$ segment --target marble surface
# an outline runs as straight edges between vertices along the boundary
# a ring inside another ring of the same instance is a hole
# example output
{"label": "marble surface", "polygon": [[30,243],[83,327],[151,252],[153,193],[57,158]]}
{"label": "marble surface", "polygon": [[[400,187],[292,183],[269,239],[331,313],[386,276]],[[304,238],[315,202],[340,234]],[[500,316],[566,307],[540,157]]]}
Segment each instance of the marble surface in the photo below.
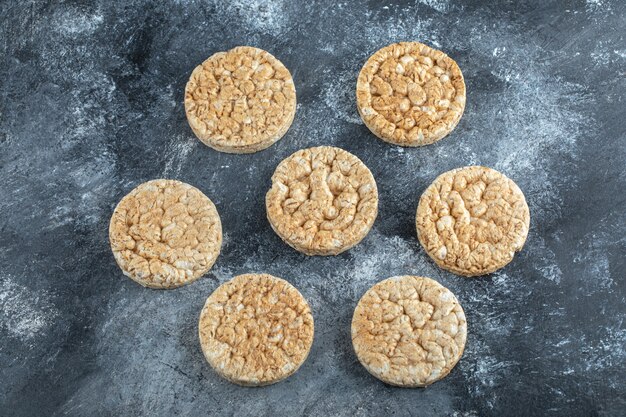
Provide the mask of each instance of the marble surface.
{"label": "marble surface", "polygon": [[[626,411],[626,112],[626,4],[619,0],[508,2],[438,0],[346,2],[319,0],[305,1],[64,1],[47,3],[11,0],[0,3],[0,412],[8,416],[158,415],[465,416],[619,416]],[[204,361],[197,338],[197,319],[205,298],[221,283],[243,272],[266,272],[288,279],[310,301],[317,322],[312,352],[300,371],[282,383],[260,389],[242,388],[220,379]],[[358,362],[351,347],[349,327],[355,303],[371,284],[400,273],[430,276],[454,291],[465,308],[469,324],[467,348],[460,362],[447,378],[425,389],[395,389],[372,378]],[[414,229],[414,214],[420,194],[440,172],[470,164],[485,164],[509,175],[526,194],[532,217],[527,245],[505,269],[483,278],[465,279],[438,269],[419,246]],[[173,291],[146,290],[122,275],[109,248],[107,229],[112,210],[120,198],[140,182],[162,177],[178,179],[197,186],[215,202],[223,221],[225,244],[214,268],[196,283]],[[337,257],[307,257],[282,244],[265,219],[264,197],[276,164],[297,149],[324,144],[339,146],[359,156],[374,173],[380,192],[380,213],[370,234],[355,248]],[[285,137],[266,151],[242,156],[217,153],[196,140],[187,124],[182,103],[184,85],[192,69],[212,53],[243,44],[264,48],[279,58],[293,73],[299,101],[295,122]],[[436,144],[414,150],[391,146],[375,138],[360,121],[354,102],[355,77],[367,57],[383,45],[403,40],[419,40],[446,51],[460,64],[467,82],[467,110],[455,132]]]}

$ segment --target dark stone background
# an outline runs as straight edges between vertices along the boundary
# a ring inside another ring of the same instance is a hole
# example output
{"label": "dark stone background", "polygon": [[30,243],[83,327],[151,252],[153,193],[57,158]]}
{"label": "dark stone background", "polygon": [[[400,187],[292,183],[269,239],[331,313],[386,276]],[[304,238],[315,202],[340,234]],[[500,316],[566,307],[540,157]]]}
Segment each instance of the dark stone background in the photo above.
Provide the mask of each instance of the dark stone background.
{"label": "dark stone background", "polygon": [[[421,0],[416,2],[257,1],[181,1],[167,3],[131,0],[127,1],[0,2],[0,414],[4,416],[154,415],[485,416],[523,415],[612,416],[626,415],[626,237],[626,112],[626,2],[599,0],[563,2]],[[310,300],[316,322],[316,337],[310,356],[298,373],[282,383],[261,389],[241,388],[217,377],[203,359],[197,338],[197,317],[205,299],[218,285],[237,274],[251,271],[272,273],[291,281]],[[354,357],[349,334],[351,315],[358,298],[374,283],[396,274],[421,274],[437,279],[457,294],[468,316],[469,332],[465,356],[447,378],[423,390],[388,387],[369,375]],[[414,214],[420,194],[440,172],[472,163],[497,168],[515,180],[525,193],[531,210],[531,229],[525,248],[505,269],[484,278],[464,279],[436,268],[420,247],[414,231]],[[141,182],[159,177],[176,178],[199,187],[216,203],[223,222],[226,240],[214,269],[194,284],[172,291],[146,290],[123,276],[113,260],[106,233],[111,212],[121,197]],[[339,145],[360,157],[372,170],[380,189],[380,212],[372,231],[360,245],[337,257],[307,257],[287,247],[271,230],[265,218],[264,197],[277,162],[298,149],[321,144]],[[185,120],[182,91],[192,69],[211,54],[243,43],[269,50],[293,72],[299,103],[294,124],[284,138],[266,151],[243,157],[215,152],[195,139]],[[380,47],[401,40],[420,40],[443,50],[456,59],[465,74],[468,92],[466,112],[455,132],[437,144],[415,149],[394,147],[376,139],[358,119],[353,92],[358,72],[367,57]]]}

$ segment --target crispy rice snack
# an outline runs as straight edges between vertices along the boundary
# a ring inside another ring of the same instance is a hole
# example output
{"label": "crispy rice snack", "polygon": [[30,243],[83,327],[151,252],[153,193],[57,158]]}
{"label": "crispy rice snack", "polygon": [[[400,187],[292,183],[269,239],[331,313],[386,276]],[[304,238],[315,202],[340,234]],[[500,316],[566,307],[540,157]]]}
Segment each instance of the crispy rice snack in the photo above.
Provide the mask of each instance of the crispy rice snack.
{"label": "crispy rice snack", "polygon": [[351,326],[353,344],[357,357],[362,364],[372,375],[388,384],[405,387],[425,387],[445,377],[456,364],[462,355],[466,341],[467,327],[464,312],[453,293],[432,279],[414,276],[399,276],[387,279],[371,287],[360,300],[355,310]]}
{"label": "crispy rice snack", "polygon": [[116,260],[125,275],[142,285],[151,288],[166,289],[178,287],[193,282],[209,270],[219,255],[222,241],[222,232],[220,219],[217,211],[211,200],[195,187],[175,180],[158,179],[141,184],[122,199],[115,209],[110,222],[109,235],[112,250]]}
{"label": "crispy rice snack", "polygon": [[371,56],[362,68],[358,78],[356,92],[358,110],[366,126],[380,139],[401,146],[420,146],[433,143],[441,139],[453,130],[459,122],[465,107],[466,93],[463,75],[456,62],[444,53],[417,42],[403,42],[390,45],[381,49]]}
{"label": "crispy rice snack", "polygon": [[376,183],[370,171],[357,157],[346,151],[335,147],[324,146],[300,150],[279,163],[272,178],[272,186],[266,196],[267,217],[274,231],[288,244],[297,250],[309,255],[336,255],[354,246],[364,238],[371,228],[377,215],[378,203],[378,195]]}
{"label": "crispy rice snack", "polygon": [[421,196],[416,215],[416,224],[418,239],[429,256],[441,267],[454,273],[466,276],[477,276],[491,273],[505,266],[513,259],[515,252],[522,249],[528,234],[530,217],[529,210],[523,193],[514,182],[496,170],[480,166],[470,166],[449,171],[437,177]]}
{"label": "crispy rice snack", "polygon": [[308,303],[295,287],[284,280],[267,274],[245,274],[236,277],[217,288],[208,298],[200,315],[199,328],[199,336],[202,349],[206,359],[216,372],[231,382],[246,386],[259,386],[275,383],[286,378],[295,372],[307,358],[313,341],[314,329],[313,318]]}
{"label": "crispy rice snack", "polygon": [[293,121],[296,108],[296,92],[291,74],[284,65],[271,54],[263,50],[246,46],[240,46],[225,52],[216,53],[195,68],[185,89],[185,108],[188,121],[195,135],[207,145],[219,151],[231,153],[251,153],[265,149],[280,139],[287,131]]}

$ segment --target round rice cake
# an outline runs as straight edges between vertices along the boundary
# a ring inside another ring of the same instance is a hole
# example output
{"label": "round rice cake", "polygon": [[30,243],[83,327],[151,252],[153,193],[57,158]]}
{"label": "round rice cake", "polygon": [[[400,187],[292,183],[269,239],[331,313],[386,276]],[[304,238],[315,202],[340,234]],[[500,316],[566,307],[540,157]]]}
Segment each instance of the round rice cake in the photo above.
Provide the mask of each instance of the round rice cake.
{"label": "round rice cake", "polygon": [[461,358],[466,342],[467,326],[464,312],[458,301],[452,292],[437,282],[429,278],[414,276],[397,276],[381,281],[370,288],[360,300],[354,312],[351,329],[353,346],[360,362],[373,376],[391,385],[406,387],[425,387],[445,377]]}
{"label": "round rice cake", "polygon": [[220,218],[213,202],[199,190],[191,185],[175,180],[157,179],[139,185],[121,200],[115,209],[110,222],[109,237],[112,250],[116,260],[125,275],[142,285],[150,288],[165,289],[174,288],[193,282],[209,270],[219,255],[222,242],[222,231]]}
{"label": "round rice cake", "polygon": [[441,267],[454,273],[466,276],[477,276],[491,273],[507,265],[513,258],[515,253],[522,249],[528,234],[530,218],[529,210],[523,193],[515,183],[503,174],[490,168],[479,166],[470,166],[449,171],[437,177],[421,196],[416,215],[416,226],[418,239],[428,255]]}
{"label": "round rice cake", "polygon": [[292,124],[296,109],[296,92],[291,74],[281,62],[268,52],[257,48],[246,46],[240,46],[227,51],[214,54],[193,70],[185,89],[185,110],[190,127],[198,138],[207,145],[219,151],[231,153],[251,153],[265,149],[280,139]]}
{"label": "round rice cake", "polygon": [[443,138],[455,128],[464,112],[466,97],[466,91],[463,75],[455,61],[442,52],[418,42],[403,42],[390,45],[379,50],[367,60],[358,77],[356,91],[358,111],[366,126],[380,139],[401,146],[420,146],[433,143]]}
{"label": "round rice cake", "polygon": [[314,333],[314,322],[309,305],[299,291],[285,280],[266,274],[244,274],[236,277],[220,286],[208,297],[200,315],[199,326],[199,336],[202,350],[206,359],[216,372],[231,382],[246,386],[258,386],[272,384],[284,379],[296,372],[306,359],[312,345]]}
{"label": "round rice cake", "polygon": [[361,160],[349,152],[335,147],[322,146],[297,151],[279,164],[272,177],[272,186],[266,195],[267,217],[274,231],[288,244],[297,250],[309,255],[336,255],[354,246],[364,238],[372,227],[378,211],[378,195],[376,183],[370,171]]}

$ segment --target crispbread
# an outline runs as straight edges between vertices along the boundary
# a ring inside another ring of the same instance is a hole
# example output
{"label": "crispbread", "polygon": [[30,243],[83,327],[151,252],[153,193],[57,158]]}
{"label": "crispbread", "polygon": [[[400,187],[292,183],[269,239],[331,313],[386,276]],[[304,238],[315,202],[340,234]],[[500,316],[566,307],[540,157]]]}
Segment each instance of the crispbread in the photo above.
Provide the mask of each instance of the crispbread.
{"label": "crispbread", "polygon": [[189,124],[196,136],[207,145],[219,151],[233,153],[251,153],[267,148],[281,138],[287,131],[293,121],[296,108],[296,93],[294,84],[290,73],[281,62],[268,52],[254,47],[240,46],[227,51],[214,54],[193,70],[185,89],[185,108]]}
{"label": "crispbread", "polygon": [[424,387],[445,377],[456,364],[462,355],[466,343],[467,326],[464,312],[454,294],[432,279],[415,276],[399,276],[386,279],[371,287],[360,300],[354,312],[351,329],[353,346],[360,362],[372,375],[388,384],[405,387]]}
{"label": "crispbread", "polygon": [[421,196],[416,215],[416,227],[419,240],[428,255],[441,267],[457,274],[468,276],[474,276],[487,274],[503,267],[513,259],[515,252],[521,250],[528,234],[530,217],[528,207],[522,192],[514,182],[498,171],[483,166],[470,166],[449,171],[437,177]]}
{"label": "crispbread", "polygon": [[116,260],[125,275],[146,287],[163,289],[174,288],[195,281],[212,267],[220,251],[222,240],[221,222],[217,211],[211,200],[195,187],[176,180],[157,179],[141,184],[122,199],[115,209],[110,222],[109,233],[111,247]]}
{"label": "crispbread", "polygon": [[417,42],[401,42],[384,47],[371,56],[362,68],[357,81],[356,96],[358,111],[367,127],[378,137],[385,141],[402,146],[418,146],[430,144],[441,139],[456,127],[464,111],[466,96],[464,78],[456,62],[444,53]]}
{"label": "crispbread", "polygon": [[273,229],[290,246],[308,255],[336,255],[354,246],[364,238],[371,228],[377,215],[378,203],[378,194],[375,181],[370,171],[357,157],[346,151],[335,147],[321,146],[298,151],[281,162],[272,177],[272,186],[266,196],[267,217]]}
{"label": "crispbread", "polygon": [[200,315],[199,326],[199,337],[204,356],[216,372],[230,381],[245,386],[259,386],[275,383],[293,374],[307,358],[313,340],[314,324],[309,305],[296,288],[284,280],[267,274],[244,274],[236,277],[220,286],[208,297]]}

